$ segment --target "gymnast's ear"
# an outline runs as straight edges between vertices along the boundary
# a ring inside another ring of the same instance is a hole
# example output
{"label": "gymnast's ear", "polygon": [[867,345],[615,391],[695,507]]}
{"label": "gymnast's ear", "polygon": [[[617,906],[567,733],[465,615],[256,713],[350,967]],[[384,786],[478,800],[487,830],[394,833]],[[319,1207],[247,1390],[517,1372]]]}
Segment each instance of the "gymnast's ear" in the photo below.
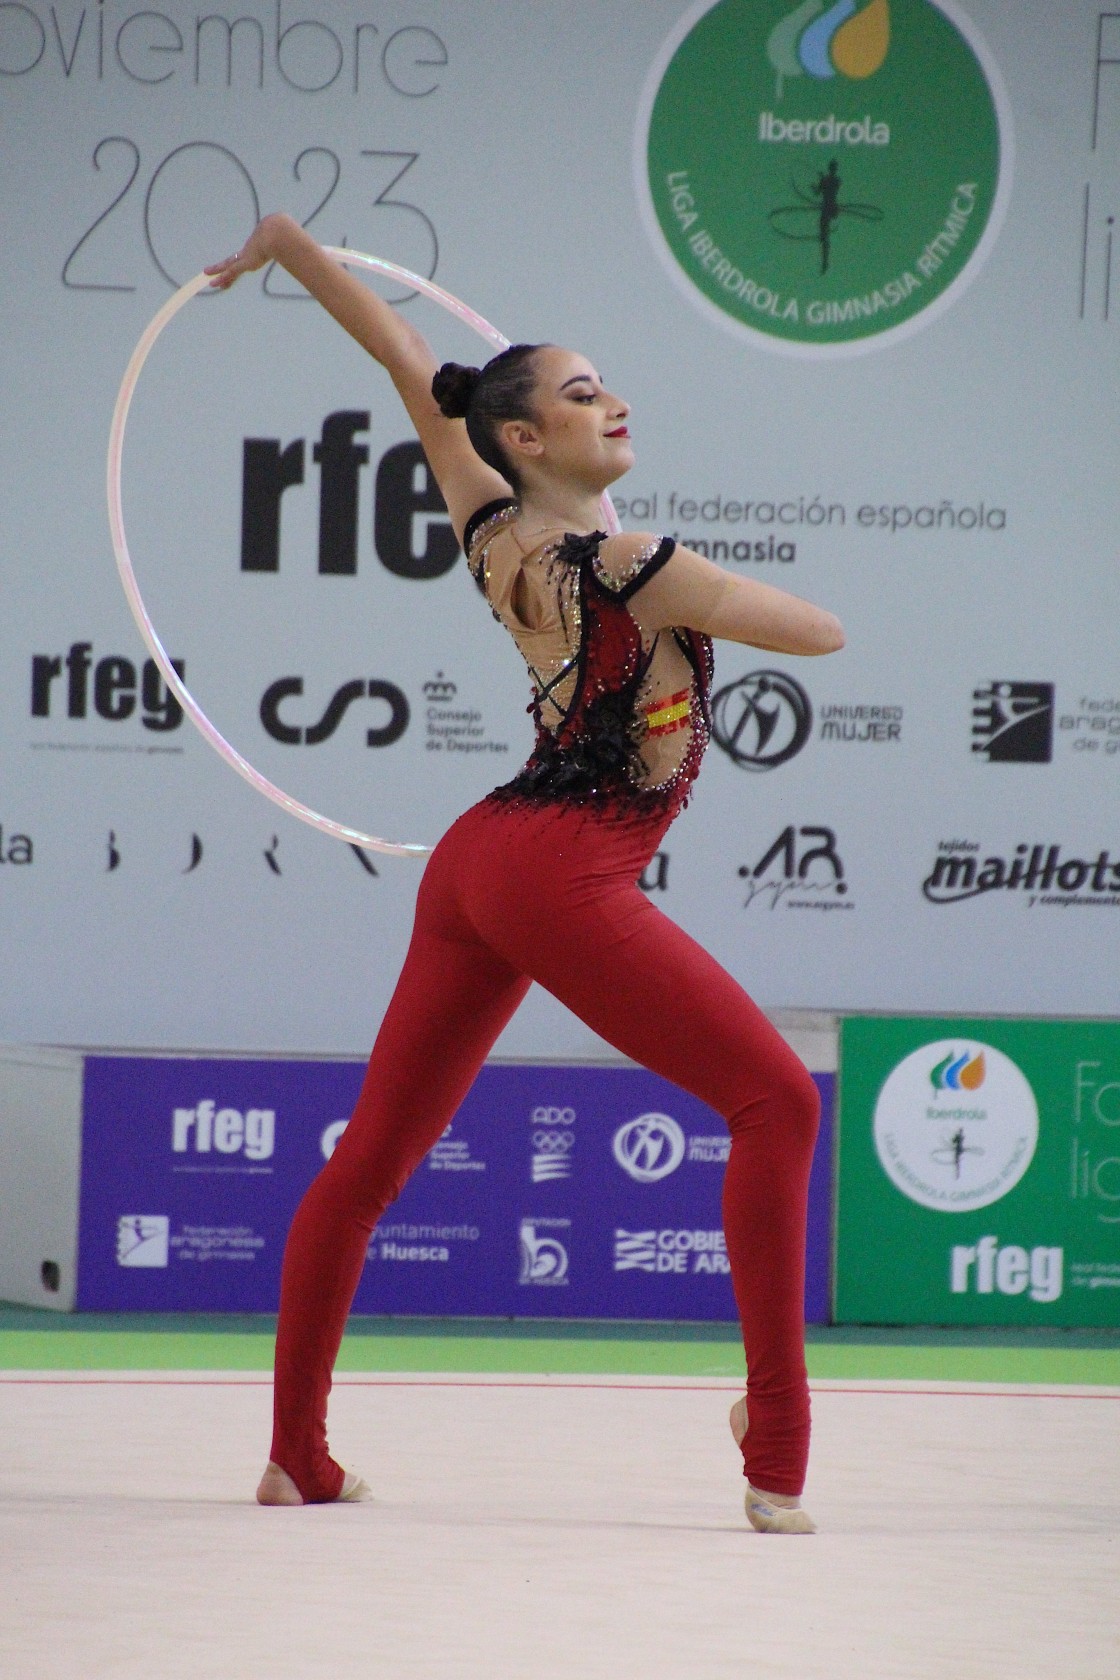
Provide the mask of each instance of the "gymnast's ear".
{"label": "gymnast's ear", "polygon": [[501,449],[515,459],[530,459],[540,457],[544,451],[544,446],[540,438],[537,426],[530,419],[518,419],[503,422],[499,429],[498,436]]}

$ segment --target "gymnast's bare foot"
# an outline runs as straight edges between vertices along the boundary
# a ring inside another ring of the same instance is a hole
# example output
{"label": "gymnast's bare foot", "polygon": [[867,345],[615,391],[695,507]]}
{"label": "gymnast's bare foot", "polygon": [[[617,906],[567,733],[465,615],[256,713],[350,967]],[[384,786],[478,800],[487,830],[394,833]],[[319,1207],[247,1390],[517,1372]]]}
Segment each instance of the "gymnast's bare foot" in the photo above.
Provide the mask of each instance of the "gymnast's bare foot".
{"label": "gymnast's bare foot", "polygon": [[[304,1501],[291,1477],[275,1462],[269,1461],[263,1474],[256,1493],[257,1502],[266,1506],[302,1506]],[[372,1499],[372,1493],[365,1481],[351,1472],[345,1472],[342,1489],[334,1502],[357,1502]]]}
{"label": "gymnast's bare foot", "polygon": [[256,1494],[257,1503],[268,1506],[301,1506],[304,1502],[291,1477],[276,1463],[269,1461],[260,1481]]}

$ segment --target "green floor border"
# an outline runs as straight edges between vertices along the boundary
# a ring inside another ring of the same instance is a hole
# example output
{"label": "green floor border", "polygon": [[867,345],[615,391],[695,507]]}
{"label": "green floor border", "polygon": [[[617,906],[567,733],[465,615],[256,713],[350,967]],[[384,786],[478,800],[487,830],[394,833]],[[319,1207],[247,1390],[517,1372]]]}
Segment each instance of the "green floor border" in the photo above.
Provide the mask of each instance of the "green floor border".
{"label": "green floor border", "polygon": [[[738,1379],[742,1373],[742,1356],[735,1325],[642,1324],[359,1318],[352,1319],[339,1356],[338,1370],[351,1373],[550,1374]],[[1120,1387],[1120,1332],[814,1327],[808,1333],[807,1360],[812,1379],[990,1382]],[[275,1320],[250,1315],[68,1315],[0,1306],[0,1370],[119,1370],[267,1372],[271,1366]]]}

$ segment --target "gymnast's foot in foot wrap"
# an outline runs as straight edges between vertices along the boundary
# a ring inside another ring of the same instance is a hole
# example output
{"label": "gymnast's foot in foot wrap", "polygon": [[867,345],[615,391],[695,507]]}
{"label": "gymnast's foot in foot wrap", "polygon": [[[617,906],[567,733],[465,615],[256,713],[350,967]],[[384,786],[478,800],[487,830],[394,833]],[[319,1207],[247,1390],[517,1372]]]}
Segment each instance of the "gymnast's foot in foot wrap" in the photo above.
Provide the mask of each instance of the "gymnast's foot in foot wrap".
{"label": "gymnast's foot in foot wrap", "polygon": [[[303,1506],[305,1502],[292,1478],[275,1462],[269,1461],[256,1492],[257,1503],[267,1506]],[[372,1499],[372,1493],[365,1481],[353,1473],[346,1471],[340,1492],[332,1502],[358,1502]]]}
{"label": "gymnast's foot in foot wrap", "polygon": [[744,1498],[745,1511],[751,1525],[757,1532],[788,1534],[811,1534],[816,1532],[816,1524],[801,1506],[798,1498],[765,1493],[754,1488],[748,1483]]}
{"label": "gymnast's foot in foot wrap", "polygon": [[[771,1493],[755,1488],[748,1482],[744,1499],[746,1515],[752,1527],[760,1533],[809,1534],[816,1532],[816,1526],[807,1512],[802,1508],[798,1497]],[[733,1404],[730,1415],[730,1426],[737,1445],[742,1449],[748,1426],[746,1402],[743,1397]]]}

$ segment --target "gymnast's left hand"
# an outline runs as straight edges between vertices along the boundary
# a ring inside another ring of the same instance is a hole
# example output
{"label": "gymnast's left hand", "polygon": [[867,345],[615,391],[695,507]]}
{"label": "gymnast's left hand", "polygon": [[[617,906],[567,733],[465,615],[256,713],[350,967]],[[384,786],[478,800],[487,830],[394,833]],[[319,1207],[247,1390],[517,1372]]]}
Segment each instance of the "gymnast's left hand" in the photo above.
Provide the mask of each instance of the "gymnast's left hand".
{"label": "gymnast's left hand", "polygon": [[257,270],[275,258],[271,240],[273,217],[265,217],[253,231],[240,251],[221,261],[206,267],[203,271],[211,277],[209,286],[214,289],[227,290],[243,274]]}

